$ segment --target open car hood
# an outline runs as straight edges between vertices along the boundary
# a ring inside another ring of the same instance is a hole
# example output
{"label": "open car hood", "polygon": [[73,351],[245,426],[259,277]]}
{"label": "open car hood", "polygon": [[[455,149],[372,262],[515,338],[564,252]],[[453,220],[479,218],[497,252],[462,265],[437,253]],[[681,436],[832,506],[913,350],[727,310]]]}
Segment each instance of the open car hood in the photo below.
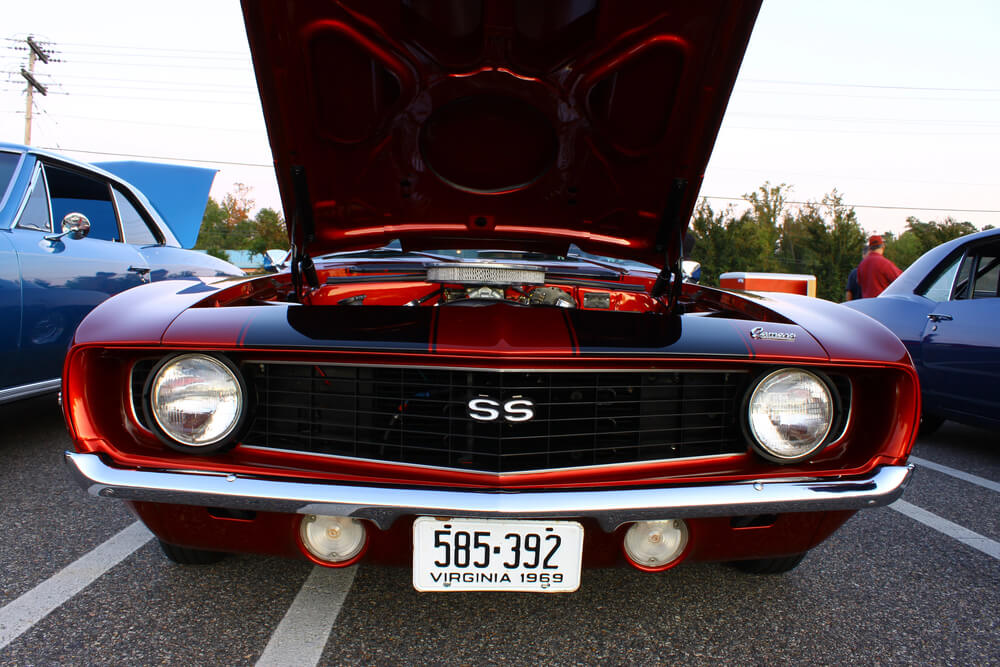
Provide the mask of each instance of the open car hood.
{"label": "open car hood", "polygon": [[395,0],[244,0],[243,9],[285,212],[297,244],[311,255],[380,246],[396,238],[412,249],[476,247],[523,248],[563,254],[571,242],[590,252],[661,265],[676,258],[760,3],[729,0],[630,2],[606,0]]}

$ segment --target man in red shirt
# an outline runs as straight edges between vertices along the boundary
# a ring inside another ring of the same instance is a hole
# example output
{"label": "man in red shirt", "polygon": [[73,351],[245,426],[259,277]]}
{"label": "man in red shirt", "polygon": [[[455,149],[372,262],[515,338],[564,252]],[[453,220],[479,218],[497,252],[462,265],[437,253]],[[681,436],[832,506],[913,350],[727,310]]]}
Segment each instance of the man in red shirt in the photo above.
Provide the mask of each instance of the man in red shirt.
{"label": "man in red shirt", "polygon": [[884,257],[884,241],[881,236],[873,235],[869,240],[867,255],[858,267],[857,274],[863,298],[877,297],[901,272],[892,261]]}

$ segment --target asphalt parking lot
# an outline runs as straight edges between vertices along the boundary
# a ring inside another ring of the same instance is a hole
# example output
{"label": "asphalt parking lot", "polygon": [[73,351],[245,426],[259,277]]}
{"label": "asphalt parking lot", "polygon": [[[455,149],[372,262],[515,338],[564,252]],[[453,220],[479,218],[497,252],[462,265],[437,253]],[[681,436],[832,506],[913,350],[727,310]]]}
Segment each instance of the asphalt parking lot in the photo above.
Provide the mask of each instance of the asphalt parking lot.
{"label": "asphalt parking lot", "polygon": [[746,575],[722,564],[684,564],[668,573],[646,574],[630,569],[585,570],[580,591],[569,595],[505,594],[419,594],[412,589],[409,569],[362,565],[342,570],[318,569],[304,562],[236,555],[214,565],[193,567],[171,564],[122,503],[92,498],[69,480],[60,458],[70,443],[52,396],[0,407],[0,665],[258,664],[263,665],[362,664],[625,663],[660,664],[1000,664],[1000,435],[947,422],[936,435],[921,438],[914,451],[917,474],[901,503],[861,512],[789,574],[774,576]]}

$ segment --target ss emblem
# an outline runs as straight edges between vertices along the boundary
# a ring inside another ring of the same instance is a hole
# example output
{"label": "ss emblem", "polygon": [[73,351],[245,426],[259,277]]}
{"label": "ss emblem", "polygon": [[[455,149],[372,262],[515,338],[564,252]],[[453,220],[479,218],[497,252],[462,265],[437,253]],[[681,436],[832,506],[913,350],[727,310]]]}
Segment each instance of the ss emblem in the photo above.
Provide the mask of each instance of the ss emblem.
{"label": "ss emblem", "polygon": [[470,400],[467,405],[468,416],[478,421],[496,421],[502,413],[505,420],[512,422],[528,421],[534,417],[533,405],[532,401],[518,397],[508,401],[502,405],[498,402],[488,398],[482,397]]}

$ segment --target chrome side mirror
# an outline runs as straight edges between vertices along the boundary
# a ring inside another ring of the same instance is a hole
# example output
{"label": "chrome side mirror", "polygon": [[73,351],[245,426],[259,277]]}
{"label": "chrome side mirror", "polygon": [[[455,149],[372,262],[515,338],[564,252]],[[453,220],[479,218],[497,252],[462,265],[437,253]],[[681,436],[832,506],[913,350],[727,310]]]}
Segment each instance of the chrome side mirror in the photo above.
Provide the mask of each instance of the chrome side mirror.
{"label": "chrome side mirror", "polygon": [[691,283],[698,283],[701,275],[701,266],[699,262],[688,260],[683,260],[681,266],[683,281]]}
{"label": "chrome side mirror", "polygon": [[84,214],[77,212],[70,212],[62,220],[61,225],[62,233],[46,236],[45,239],[52,242],[57,241],[68,235],[73,239],[77,240],[85,238],[89,234],[91,227],[90,221]]}

